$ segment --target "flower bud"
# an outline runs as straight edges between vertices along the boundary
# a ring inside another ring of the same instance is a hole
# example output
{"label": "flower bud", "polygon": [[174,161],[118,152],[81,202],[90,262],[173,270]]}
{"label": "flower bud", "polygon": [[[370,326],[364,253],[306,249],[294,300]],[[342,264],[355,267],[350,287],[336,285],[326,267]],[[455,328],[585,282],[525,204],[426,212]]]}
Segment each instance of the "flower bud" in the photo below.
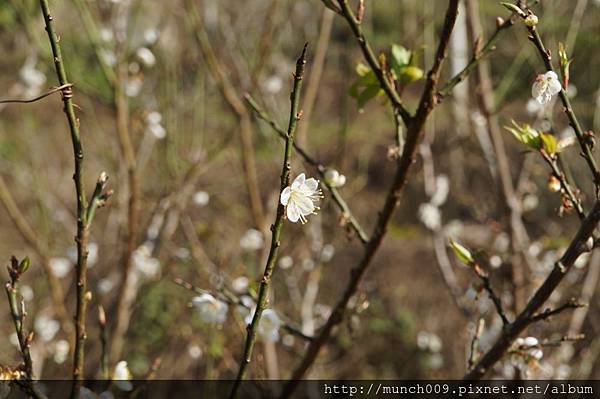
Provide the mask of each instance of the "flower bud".
{"label": "flower bud", "polygon": [[531,14],[527,16],[524,21],[526,26],[531,27],[533,27],[537,25],[539,21],[538,17],[534,14]]}
{"label": "flower bud", "polygon": [[560,191],[561,188],[561,184],[559,179],[555,177],[552,173],[548,179],[547,186],[550,192],[556,192]]}

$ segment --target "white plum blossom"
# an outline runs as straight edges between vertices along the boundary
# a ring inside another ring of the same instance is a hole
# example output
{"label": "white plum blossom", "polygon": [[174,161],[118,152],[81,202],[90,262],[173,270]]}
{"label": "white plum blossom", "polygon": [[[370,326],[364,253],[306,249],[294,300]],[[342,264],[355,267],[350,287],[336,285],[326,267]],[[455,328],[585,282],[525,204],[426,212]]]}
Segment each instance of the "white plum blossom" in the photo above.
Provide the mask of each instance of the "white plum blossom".
{"label": "white plum blossom", "polygon": [[316,214],[316,210],[320,209],[315,204],[322,196],[322,191],[318,188],[319,182],[313,178],[306,179],[305,173],[300,173],[294,180],[291,185],[285,188],[282,192],[280,198],[280,203],[286,207],[286,213],[288,220],[295,223],[300,220],[302,224],[306,223],[306,217],[312,214]]}
{"label": "white plum blossom", "polygon": [[541,360],[543,356],[543,352],[539,345],[539,341],[534,337],[527,337],[525,338],[517,338],[509,350],[510,355],[510,363],[521,370],[526,376],[529,374],[530,368],[538,365],[539,360]]}
{"label": "white plum blossom", "polygon": [[112,379],[118,388],[123,391],[130,391],[134,388],[131,382],[132,378],[132,374],[129,369],[126,361],[119,361],[116,365],[114,370]]}
{"label": "white plum blossom", "polygon": [[197,191],[193,196],[192,200],[193,200],[194,204],[200,207],[205,207],[203,206],[209,205],[208,204],[210,200],[210,196],[207,192],[203,191]]}
{"label": "white plum blossom", "polygon": [[133,252],[132,256],[132,260],[134,268],[141,275],[146,278],[152,278],[156,277],[159,273],[161,268],[159,260],[151,256],[151,248],[147,245],[142,245]]}
{"label": "white plum blossom", "polygon": [[240,247],[245,250],[250,251],[254,251],[259,250],[264,246],[264,241],[263,234],[259,231],[255,229],[249,229],[244,233],[240,239]]}
{"label": "white plum blossom", "polygon": [[35,67],[37,61],[35,56],[33,57],[29,57],[19,72],[19,75],[25,87],[23,95],[26,97],[32,97],[38,95],[41,91],[42,87],[46,81],[46,77],[44,73],[39,70]]}
{"label": "white plum blossom", "polygon": [[332,187],[337,188],[341,187],[345,184],[346,180],[346,177],[342,174],[340,174],[337,170],[333,169],[327,169],[324,174],[324,179],[326,183],[327,184]]}
{"label": "white plum blossom", "polygon": [[147,67],[151,67],[155,65],[156,63],[156,58],[152,51],[149,48],[145,47],[141,47],[137,49],[136,54],[137,57],[143,65]]}
{"label": "white plum blossom", "polygon": [[54,274],[57,278],[61,278],[65,277],[69,273],[72,268],[73,264],[69,259],[62,257],[54,257],[49,259],[49,265],[52,270]]}
{"label": "white plum blossom", "polygon": [[549,71],[544,74],[541,74],[537,76],[534,83],[532,87],[532,97],[538,101],[541,105],[547,104],[552,98],[552,97],[560,92],[562,88],[561,84],[556,73],[552,71]]}
{"label": "white plum blossom", "polygon": [[146,29],[143,34],[144,40],[147,45],[152,45],[156,43],[158,39],[158,30],[156,29]]}
{"label": "white plum blossom", "polygon": [[40,338],[43,342],[50,342],[54,338],[56,334],[60,329],[60,323],[56,320],[45,314],[40,314],[42,315],[37,316],[34,322],[34,329],[36,333]]}
{"label": "white plum blossom", "polygon": [[335,247],[331,244],[325,244],[321,252],[321,262],[325,263],[330,261],[333,257],[335,253]]}
{"label": "white plum blossom", "polygon": [[269,77],[264,81],[264,88],[267,92],[272,94],[276,94],[282,90],[283,86],[283,82],[281,78],[278,76],[274,75]]}
{"label": "white plum blossom", "polygon": [[226,321],[228,309],[228,305],[224,302],[207,293],[205,293],[192,299],[192,304],[198,312],[202,321],[208,324],[222,324]]}
{"label": "white plum blossom", "polygon": [[114,67],[116,65],[117,61],[116,54],[112,50],[104,48],[103,48],[99,50],[99,55],[102,60],[106,65],[110,67]]}
{"label": "white plum blossom", "polygon": [[67,340],[62,339],[62,340],[57,341],[55,345],[54,346],[54,354],[53,358],[56,364],[61,364],[63,363],[67,360],[69,353],[70,346]]}
{"label": "white plum blossom", "polygon": [[112,42],[114,39],[114,35],[112,30],[106,27],[102,27],[101,29],[100,27],[99,33],[100,39],[104,42]]}
{"label": "white plum blossom", "polygon": [[241,276],[236,278],[232,281],[232,287],[234,291],[238,293],[242,293],[246,291],[248,288],[249,284],[249,280],[246,276]]}
{"label": "white plum blossom", "polygon": [[125,85],[125,92],[128,97],[137,97],[140,93],[142,89],[143,84],[143,80],[142,78],[138,76],[133,76],[135,77],[130,77],[127,81]]}
{"label": "white plum blossom", "polygon": [[291,256],[287,255],[282,257],[281,257],[278,263],[279,267],[282,269],[288,269],[292,267],[294,263],[293,259]]}
{"label": "white plum blossom", "polygon": [[438,207],[430,203],[425,203],[420,205],[418,213],[421,221],[428,229],[433,230],[438,230],[441,226],[441,215],[440,211]]}
{"label": "white plum blossom", "polygon": [[166,130],[162,124],[162,115],[156,111],[151,111],[146,116],[146,127],[148,132],[158,139],[162,139],[166,137]]}
{"label": "white plum blossom", "polygon": [[191,358],[195,359],[199,359],[202,355],[202,349],[197,345],[190,345],[188,348],[188,353]]}
{"label": "white plum blossom", "polygon": [[[258,333],[262,340],[266,342],[277,342],[280,336],[279,334],[279,330],[282,324],[281,320],[277,314],[273,309],[265,309],[262,314],[258,327]],[[254,317],[255,309],[253,309],[246,318],[246,323],[249,325]]]}

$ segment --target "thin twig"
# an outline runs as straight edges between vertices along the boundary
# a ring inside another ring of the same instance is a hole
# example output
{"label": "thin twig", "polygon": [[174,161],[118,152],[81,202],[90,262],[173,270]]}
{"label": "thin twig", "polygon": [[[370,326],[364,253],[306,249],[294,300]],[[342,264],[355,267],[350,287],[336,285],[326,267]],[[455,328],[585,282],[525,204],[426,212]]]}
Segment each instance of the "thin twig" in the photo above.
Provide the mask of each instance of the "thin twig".
{"label": "thin twig", "polygon": [[[406,184],[411,167],[415,161],[418,144],[421,138],[426,120],[436,104],[436,90],[440,75],[443,62],[446,57],[449,40],[457,17],[459,0],[450,0],[446,13],[442,30],[434,62],[428,73],[424,89],[415,116],[408,119],[406,141],[402,155],[398,161],[396,172],[382,209],[375,226],[374,232],[366,245],[361,259],[351,272],[350,279],[345,288],[342,296],[333,309],[331,314],[315,339],[309,346],[302,360],[292,374],[291,381],[286,384],[280,397],[285,398],[291,396],[299,382],[315,361],[321,349],[328,341],[334,328],[342,322],[347,305],[356,292],[365,273],[368,269],[384,238],[393,215],[398,205],[401,193]],[[354,29],[358,26],[355,19],[352,15],[347,1],[339,0],[340,6],[346,18]]]}
{"label": "thin twig", "polygon": [[480,337],[484,329],[485,325],[485,318],[480,318],[475,328],[474,334],[473,338],[471,342],[470,349],[471,352],[468,360],[467,369],[470,370],[473,366],[477,360],[479,356],[479,343]]}
{"label": "thin twig", "polygon": [[[243,357],[240,363],[240,367],[233,387],[229,399],[235,399],[241,382],[244,379],[247,372],[247,367],[250,363],[261,317],[268,303],[268,294],[272,275],[275,269],[278,252],[280,244],[280,235],[283,227],[285,207],[278,199],[277,213],[272,229],[272,240],[268,258],[264,273],[260,284],[255,311],[251,322],[247,329],[247,334]],[[281,183],[280,192],[284,190],[289,184],[290,178],[290,166],[294,137],[298,121],[301,115],[299,108],[300,100],[300,94],[304,77],[307,44],[305,44],[301,56],[297,59],[293,89],[290,97],[291,103],[290,115],[281,176]]]}
{"label": "thin twig", "polygon": [[556,308],[552,309],[549,308],[531,317],[531,323],[543,320],[547,320],[553,316],[562,312],[566,310],[587,307],[588,305],[580,302],[575,299],[571,299],[562,305]]}
{"label": "thin twig", "polygon": [[69,88],[73,86],[70,82],[67,84],[63,85],[53,88],[45,93],[31,99],[23,100],[25,99],[12,99],[0,100],[0,104],[19,103],[32,103],[40,100],[57,92],[61,92],[65,89]]}
{"label": "thin twig", "polygon": [[[365,244],[368,242],[368,235],[361,226],[346,202],[341,195],[337,188],[331,186],[325,179],[325,172],[328,168],[310,155],[294,141],[293,145],[295,150],[300,154],[307,163],[314,167],[322,178],[321,183],[325,185],[330,192],[334,201],[340,210],[345,221],[354,231],[362,243]],[[246,93],[245,98],[250,107],[253,109],[257,116],[271,126],[271,127],[284,141],[287,134],[285,130],[277,124],[271,116],[264,111],[250,95]]]}
{"label": "thin twig", "polygon": [[504,326],[510,325],[510,323],[503,309],[502,303],[500,298],[494,291],[489,278],[489,274],[483,269],[478,259],[475,261],[470,263],[469,265],[482,282],[484,288],[490,297],[493,302],[495,307],[498,314],[502,320]]}
{"label": "thin twig", "polygon": [[20,307],[17,297],[19,280],[21,275],[26,271],[29,266],[29,259],[26,258],[20,262],[13,256],[11,259],[11,265],[7,267],[10,277],[10,281],[6,283],[5,287],[8,299],[11,318],[12,318],[19,345],[20,350],[24,365],[25,380],[24,385],[26,389],[35,399],[47,398],[38,388],[34,380],[33,367],[30,352],[30,345],[33,338],[33,331],[27,334],[24,327],[24,320],[26,316],[23,302]]}

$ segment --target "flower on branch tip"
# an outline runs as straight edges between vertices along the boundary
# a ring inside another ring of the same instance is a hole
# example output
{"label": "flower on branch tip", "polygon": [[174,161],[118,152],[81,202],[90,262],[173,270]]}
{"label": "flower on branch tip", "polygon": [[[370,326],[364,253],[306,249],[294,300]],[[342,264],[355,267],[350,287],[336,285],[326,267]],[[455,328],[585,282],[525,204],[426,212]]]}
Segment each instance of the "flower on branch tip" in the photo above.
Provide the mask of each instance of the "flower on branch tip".
{"label": "flower on branch tip", "polygon": [[557,94],[562,90],[562,86],[560,82],[556,73],[552,71],[549,71],[544,74],[538,75],[533,83],[531,92],[533,97],[541,104],[547,104],[551,100],[553,96]]}
{"label": "flower on branch tip", "polygon": [[205,293],[192,299],[192,304],[198,312],[202,321],[208,324],[222,324],[226,321],[228,309],[228,305],[224,302],[207,293]]}
{"label": "flower on branch tip", "polygon": [[112,379],[118,388],[123,391],[130,391],[134,388],[131,382],[132,378],[132,374],[128,367],[127,361],[119,361],[116,365],[114,370]]}
{"label": "flower on branch tip", "polygon": [[510,357],[510,362],[516,367],[526,374],[528,374],[529,368],[536,366],[543,356],[543,351],[537,338],[533,337],[528,337],[524,338],[517,338],[509,349]]}
{"label": "flower on branch tip", "polygon": [[294,223],[300,220],[302,224],[306,223],[306,217],[312,214],[316,214],[319,209],[316,205],[320,198],[323,198],[322,193],[318,186],[319,182],[313,178],[306,179],[305,173],[300,173],[295,179],[290,186],[286,187],[281,193],[280,198],[280,203],[286,207],[286,213],[288,220]]}
{"label": "flower on branch tip", "polygon": [[336,188],[342,187],[345,183],[346,179],[345,175],[339,173],[337,170],[333,169],[327,169],[324,174],[324,179],[325,183],[331,187]]}

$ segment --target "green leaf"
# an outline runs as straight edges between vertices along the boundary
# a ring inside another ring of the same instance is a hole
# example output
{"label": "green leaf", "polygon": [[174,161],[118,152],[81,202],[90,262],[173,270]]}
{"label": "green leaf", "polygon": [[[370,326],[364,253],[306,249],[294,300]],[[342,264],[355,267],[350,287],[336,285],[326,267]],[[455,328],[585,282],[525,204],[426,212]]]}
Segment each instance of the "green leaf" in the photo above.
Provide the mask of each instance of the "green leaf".
{"label": "green leaf", "polygon": [[357,98],[359,108],[363,108],[368,102],[382,92],[382,89],[377,85],[371,85],[361,92]]}
{"label": "green leaf", "polygon": [[527,124],[519,125],[513,120],[512,121],[513,127],[505,126],[505,129],[512,133],[514,137],[522,143],[533,149],[538,150],[542,148],[542,143],[539,132]]}
{"label": "green leaf", "polygon": [[366,75],[371,72],[372,73],[371,69],[366,65],[361,62],[359,62],[356,67],[355,70],[358,75],[361,76],[361,77]]}
{"label": "green leaf", "polygon": [[402,46],[397,44],[393,44],[391,48],[392,60],[394,62],[399,66],[404,66],[409,64],[410,62],[412,51],[408,50]]}
{"label": "green leaf", "polygon": [[378,86],[380,85],[376,76],[373,72],[369,70],[366,74],[362,75],[357,81],[353,83],[349,90],[349,95],[355,98],[358,98],[360,94],[360,89],[375,85]]}
{"label": "green leaf", "polygon": [[29,257],[26,257],[20,262],[19,267],[19,274],[23,274],[24,273],[29,269],[30,265],[30,261]]}
{"label": "green leaf", "polygon": [[411,65],[401,68],[399,77],[399,81],[402,85],[406,85],[419,80],[423,78],[424,72],[419,68],[415,66],[409,66]]}
{"label": "green leaf", "polygon": [[468,265],[474,262],[474,259],[472,254],[471,251],[462,245],[458,243],[451,239],[450,239],[449,243],[455,254],[459,259],[462,262],[467,265]]}
{"label": "green leaf", "polygon": [[545,133],[541,133],[540,136],[543,147],[545,151],[548,155],[555,155],[557,151],[558,146],[558,142],[556,138],[551,134]]}

